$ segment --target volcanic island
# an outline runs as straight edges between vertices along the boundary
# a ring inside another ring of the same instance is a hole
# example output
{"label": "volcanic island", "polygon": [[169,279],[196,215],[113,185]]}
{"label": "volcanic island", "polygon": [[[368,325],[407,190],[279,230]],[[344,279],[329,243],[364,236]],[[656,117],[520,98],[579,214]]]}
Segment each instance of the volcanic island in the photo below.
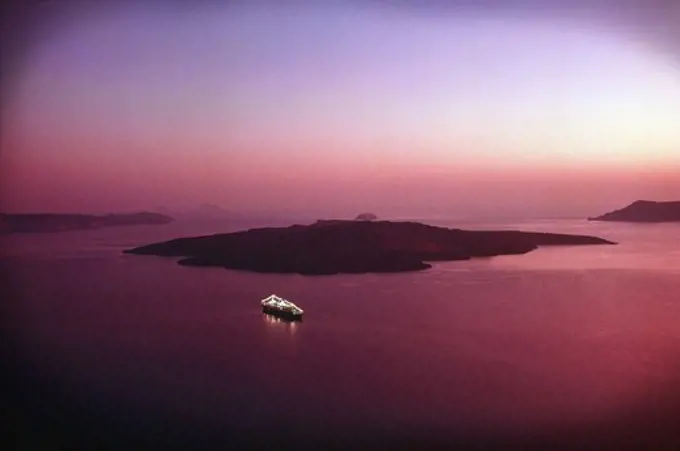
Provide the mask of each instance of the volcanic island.
{"label": "volcanic island", "polygon": [[207,266],[267,273],[294,273],[306,275],[326,275],[346,273],[380,273],[425,270],[432,266],[427,262],[464,260],[483,257],[524,254],[543,246],[602,245],[617,244],[601,238],[589,236],[515,231],[484,231],[453,229],[412,222],[334,220],[320,220],[310,225],[293,225],[288,227],[258,228],[237,232],[175,239],[146,245],[123,251],[129,254],[152,255],[168,257],[180,257],[178,264],[188,266]]}

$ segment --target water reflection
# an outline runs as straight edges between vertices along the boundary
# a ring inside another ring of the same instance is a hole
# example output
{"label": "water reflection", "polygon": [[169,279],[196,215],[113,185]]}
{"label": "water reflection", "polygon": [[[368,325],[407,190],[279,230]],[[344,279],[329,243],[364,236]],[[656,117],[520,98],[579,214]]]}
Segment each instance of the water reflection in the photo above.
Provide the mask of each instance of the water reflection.
{"label": "water reflection", "polygon": [[285,319],[272,315],[266,313],[262,313],[262,317],[265,323],[270,329],[275,330],[284,330],[291,335],[295,334],[302,320],[291,320]]}

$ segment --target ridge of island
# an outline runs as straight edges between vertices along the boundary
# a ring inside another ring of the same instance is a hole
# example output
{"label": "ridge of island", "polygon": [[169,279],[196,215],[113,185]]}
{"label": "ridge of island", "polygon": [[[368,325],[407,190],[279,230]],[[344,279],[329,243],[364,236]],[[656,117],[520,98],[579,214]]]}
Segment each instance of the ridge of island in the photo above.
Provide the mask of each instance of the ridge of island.
{"label": "ridge of island", "polygon": [[630,222],[645,222],[649,223],[656,222],[680,222],[680,201],[675,201],[659,202],[653,201],[639,200],[621,209],[613,211],[597,217],[587,218],[591,221],[607,221]]}
{"label": "ridge of island", "polygon": [[128,249],[124,253],[177,257],[185,257],[177,263],[188,266],[212,266],[266,273],[296,273],[306,275],[326,275],[344,273],[394,272],[423,270],[432,267],[428,262],[461,260],[502,255],[524,254],[543,246],[566,245],[597,245],[616,244],[601,238],[588,236],[514,231],[472,231],[439,227],[413,222],[322,220],[313,224],[271,228],[259,228],[230,233],[175,239]]}

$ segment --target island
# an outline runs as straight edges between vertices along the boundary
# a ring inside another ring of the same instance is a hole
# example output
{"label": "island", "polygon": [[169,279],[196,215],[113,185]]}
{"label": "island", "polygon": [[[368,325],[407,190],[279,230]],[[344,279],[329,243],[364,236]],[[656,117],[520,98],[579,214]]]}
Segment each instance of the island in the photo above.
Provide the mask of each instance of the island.
{"label": "island", "polygon": [[511,231],[472,231],[439,227],[413,222],[334,220],[322,220],[310,225],[295,225],[287,227],[252,229],[238,232],[176,239],[129,249],[124,253],[180,257],[179,264],[189,266],[212,266],[266,273],[296,273],[306,275],[324,275],[344,273],[373,273],[423,270],[432,267],[428,262],[461,260],[502,255],[524,254],[543,246],[566,245],[599,245],[616,244],[601,238],[587,236]]}
{"label": "island", "polygon": [[357,221],[374,221],[378,219],[378,218],[375,214],[371,213],[361,213],[354,219]]}
{"label": "island", "polygon": [[647,223],[660,222],[680,222],[680,201],[659,202],[642,200],[638,200],[622,209],[616,210],[597,217],[587,218],[591,221],[609,221],[632,222],[643,222]]}
{"label": "island", "polygon": [[138,212],[140,213],[97,215],[76,214],[37,213],[27,214],[0,214],[0,233],[6,234],[11,233],[41,233],[88,229],[95,229],[105,227],[139,225],[153,225],[166,224],[173,221],[172,217],[156,213],[146,212]]}

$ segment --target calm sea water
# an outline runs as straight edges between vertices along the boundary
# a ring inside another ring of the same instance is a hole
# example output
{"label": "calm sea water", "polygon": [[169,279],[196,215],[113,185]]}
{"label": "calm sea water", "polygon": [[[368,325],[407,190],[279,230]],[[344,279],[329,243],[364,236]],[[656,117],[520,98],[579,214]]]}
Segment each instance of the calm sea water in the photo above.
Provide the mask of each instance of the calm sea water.
{"label": "calm sea water", "polygon": [[[526,255],[437,264],[429,271],[399,274],[322,276],[264,275],[213,268],[189,268],[176,265],[175,259],[121,254],[123,249],[159,240],[273,224],[191,222],[38,235],[15,235],[2,238],[0,265],[5,282],[7,332],[5,344],[13,378],[9,398],[20,444],[39,447],[76,440],[97,448],[109,444],[155,445],[287,448],[327,448],[333,445],[350,449],[485,447],[643,448],[680,446],[676,422],[680,413],[680,224],[639,225],[563,220],[540,220],[510,223],[464,223],[440,220],[429,223],[473,229],[514,229],[597,235],[621,243],[617,246],[544,248]],[[260,313],[259,300],[272,293],[291,299],[306,310],[303,323],[280,322]]]}

